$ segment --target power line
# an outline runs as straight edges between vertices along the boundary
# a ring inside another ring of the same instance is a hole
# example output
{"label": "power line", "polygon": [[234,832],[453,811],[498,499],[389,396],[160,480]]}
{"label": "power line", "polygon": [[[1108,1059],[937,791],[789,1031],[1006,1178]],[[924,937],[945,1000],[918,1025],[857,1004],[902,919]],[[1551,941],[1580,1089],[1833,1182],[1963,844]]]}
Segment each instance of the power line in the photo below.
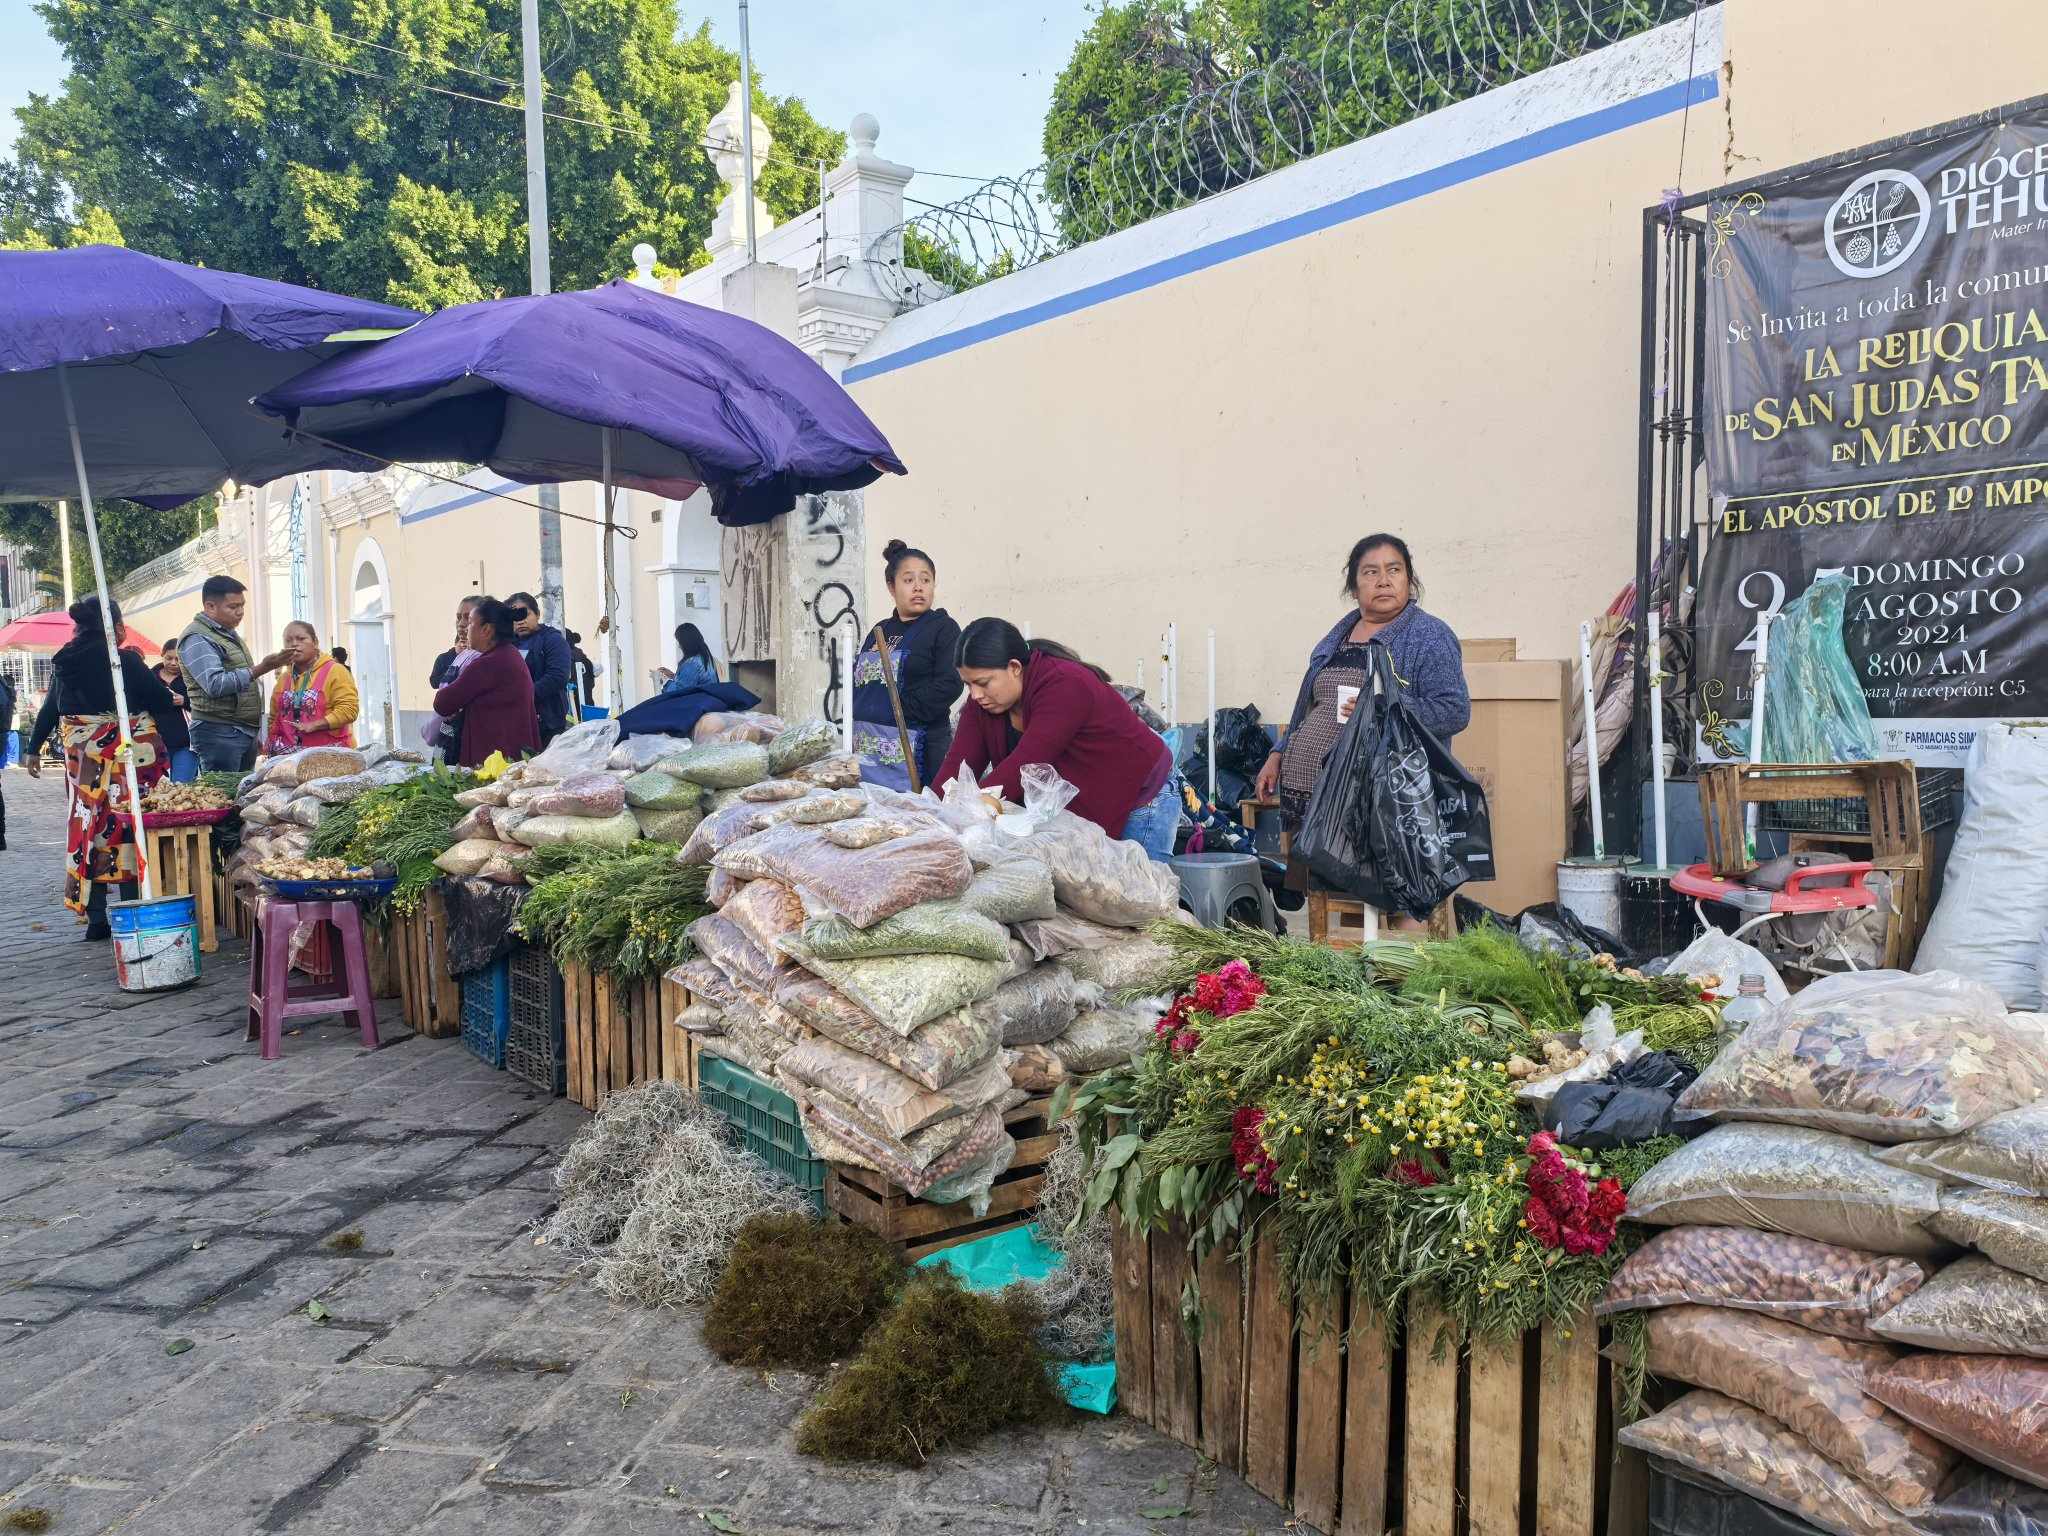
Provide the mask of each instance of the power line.
{"label": "power line", "polygon": [[[420,65],[469,75],[492,83],[523,90],[521,82],[394,47],[366,38],[336,31],[330,27],[322,29],[307,21],[253,8],[252,13],[267,19],[394,55]],[[542,82],[542,96],[560,94]]]}

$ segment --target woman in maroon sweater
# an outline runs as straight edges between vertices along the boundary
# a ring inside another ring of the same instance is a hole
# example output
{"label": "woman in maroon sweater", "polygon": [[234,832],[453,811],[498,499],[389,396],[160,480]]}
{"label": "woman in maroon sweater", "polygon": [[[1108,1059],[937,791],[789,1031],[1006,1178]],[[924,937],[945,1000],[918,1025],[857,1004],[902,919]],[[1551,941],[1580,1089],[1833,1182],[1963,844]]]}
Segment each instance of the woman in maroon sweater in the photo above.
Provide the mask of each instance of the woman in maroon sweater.
{"label": "woman in maroon sweater", "polygon": [[[1099,672],[1050,642],[1026,642],[1014,626],[998,618],[983,618],[966,627],[957,650],[957,669],[970,694],[954,741],[934,783],[943,788],[965,765],[985,788],[1022,803],[1021,771],[1027,764],[1046,763],[1078,791],[1068,809],[1102,827],[1111,836],[1140,840],[1155,857],[1170,857],[1177,814],[1158,829],[1150,813],[1170,782],[1172,759],[1164,740],[1145,725]],[[1153,846],[1164,832],[1164,851]]]}
{"label": "woman in maroon sweater", "polygon": [[444,719],[461,718],[458,764],[467,767],[480,766],[495,750],[514,760],[538,752],[541,744],[532,678],[523,656],[511,642],[514,620],[505,603],[485,597],[471,611],[468,623],[468,646],[479,654],[450,682],[435,692],[432,711]]}

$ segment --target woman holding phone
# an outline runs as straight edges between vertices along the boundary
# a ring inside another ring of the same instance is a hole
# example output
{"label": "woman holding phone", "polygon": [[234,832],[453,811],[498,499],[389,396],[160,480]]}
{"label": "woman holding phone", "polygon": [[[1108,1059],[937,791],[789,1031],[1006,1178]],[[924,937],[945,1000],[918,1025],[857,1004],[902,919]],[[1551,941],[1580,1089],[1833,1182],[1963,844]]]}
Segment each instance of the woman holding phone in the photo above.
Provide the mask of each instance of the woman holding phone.
{"label": "woman holding phone", "polygon": [[1286,733],[1261,770],[1255,786],[1259,799],[1271,799],[1277,790],[1284,825],[1290,834],[1298,832],[1323,773],[1324,765],[1371,672],[1370,643],[1386,644],[1404,698],[1420,722],[1446,744],[1470,723],[1471,707],[1458,639],[1448,625],[1419,607],[1424,592],[1407,544],[1398,536],[1379,532],[1355,543],[1344,565],[1344,592],[1355,604],[1312,649]]}

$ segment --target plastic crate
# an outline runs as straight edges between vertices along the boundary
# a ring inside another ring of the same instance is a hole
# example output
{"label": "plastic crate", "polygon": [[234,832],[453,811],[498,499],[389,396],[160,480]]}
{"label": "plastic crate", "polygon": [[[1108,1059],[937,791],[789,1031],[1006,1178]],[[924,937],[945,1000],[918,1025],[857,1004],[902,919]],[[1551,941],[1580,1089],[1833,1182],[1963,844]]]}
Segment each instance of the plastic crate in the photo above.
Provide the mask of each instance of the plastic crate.
{"label": "plastic crate", "polygon": [[519,947],[509,958],[509,1023],[505,1039],[504,1066],[515,1077],[558,1098],[566,1095],[565,1011],[563,978],[545,951]]}
{"label": "plastic crate", "polygon": [[824,1209],[827,1163],[812,1154],[795,1101],[750,1072],[722,1058],[706,1054],[699,1058],[699,1095],[702,1102],[722,1114],[734,1128],[742,1146],[804,1190],[822,1216]]}
{"label": "plastic crate", "polygon": [[461,1000],[461,1035],[464,1045],[480,1059],[501,1070],[505,1067],[510,1008],[508,961],[500,959],[460,978]]}
{"label": "plastic crate", "polygon": [[[1778,802],[1759,805],[1759,822],[1764,828],[1785,832],[1834,833],[1863,837],[1869,833],[1868,803],[1858,798]],[[1921,769],[1916,776],[1923,832],[1931,832],[1959,819],[1963,782],[1963,769]]]}
{"label": "plastic crate", "polygon": [[1648,1530],[1651,1536],[1821,1536],[1814,1527],[1792,1515],[1695,1473],[1654,1457],[1649,1462]]}

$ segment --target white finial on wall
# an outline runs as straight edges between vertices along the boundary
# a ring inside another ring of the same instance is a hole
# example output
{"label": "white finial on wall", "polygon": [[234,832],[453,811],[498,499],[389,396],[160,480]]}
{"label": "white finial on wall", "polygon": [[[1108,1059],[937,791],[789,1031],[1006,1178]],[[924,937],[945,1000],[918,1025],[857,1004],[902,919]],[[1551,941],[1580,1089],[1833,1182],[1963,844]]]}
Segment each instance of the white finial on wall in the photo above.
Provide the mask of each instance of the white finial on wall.
{"label": "white finial on wall", "polygon": [[637,286],[660,290],[661,284],[654,274],[657,257],[656,249],[651,243],[639,242],[633,248],[631,254],[636,270],[631,280]]}
{"label": "white finial on wall", "polygon": [[[742,145],[741,85],[736,81],[730,85],[725,106],[707,125],[704,151],[728,189],[717,210],[708,244],[714,257],[729,249],[745,249],[745,211],[740,205],[740,188],[745,157]],[[752,148],[756,184],[766,167],[773,141],[769,128],[757,112],[752,117]],[[775,223],[758,195],[753,201],[757,234],[765,234]]]}
{"label": "white finial on wall", "polygon": [[872,155],[875,151],[880,131],[879,121],[871,114],[863,112],[855,116],[850,123],[848,132],[851,143],[852,157],[857,158]]}

